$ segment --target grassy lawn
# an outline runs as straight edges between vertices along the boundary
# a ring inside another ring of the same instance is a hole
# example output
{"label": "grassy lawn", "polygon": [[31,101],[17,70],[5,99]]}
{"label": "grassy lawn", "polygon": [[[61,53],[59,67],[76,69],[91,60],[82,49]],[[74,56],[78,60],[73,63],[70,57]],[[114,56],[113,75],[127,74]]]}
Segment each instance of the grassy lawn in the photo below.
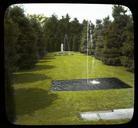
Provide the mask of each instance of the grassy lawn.
{"label": "grassy lawn", "polygon": [[[133,87],[134,85],[134,74],[127,71],[126,68],[119,66],[109,66],[105,65],[100,61],[90,56],[87,57],[86,55],[79,53],[74,53],[71,55],[65,55],[61,56],[54,53],[49,53],[46,57],[42,59],[37,63],[35,68],[31,70],[18,72],[14,74],[14,85],[13,85],[15,92],[15,100],[16,120],[15,124],[41,124],[60,124],[58,125],[67,124],[100,124],[123,123],[129,120],[121,120],[103,121],[105,120],[97,121],[85,121],[79,118],[79,112],[87,111],[91,111],[106,110],[116,108],[124,108],[133,107],[134,101],[134,88],[122,89],[99,90],[91,91],[54,91],[50,91],[51,85],[51,80],[76,79],[87,78],[87,76],[90,78],[111,77],[115,77],[120,79],[126,83]],[[88,60],[88,76],[87,73],[87,58]]]}

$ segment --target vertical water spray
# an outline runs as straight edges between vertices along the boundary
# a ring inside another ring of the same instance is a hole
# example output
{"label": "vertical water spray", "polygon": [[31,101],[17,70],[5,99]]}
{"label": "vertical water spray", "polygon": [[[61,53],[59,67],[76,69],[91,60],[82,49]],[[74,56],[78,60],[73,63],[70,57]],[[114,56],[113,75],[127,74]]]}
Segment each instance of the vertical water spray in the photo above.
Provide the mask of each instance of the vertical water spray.
{"label": "vertical water spray", "polygon": [[[92,50],[92,44],[93,46],[92,41],[92,23],[90,21],[90,42],[91,46],[90,46]],[[95,60],[96,59],[92,58],[91,71],[90,73],[94,73],[94,68]]]}
{"label": "vertical water spray", "polygon": [[[87,84],[93,84],[91,85],[95,84],[99,84],[100,82],[96,80],[89,80],[91,81],[88,80],[89,76],[89,61],[88,58],[89,60],[88,56],[89,52],[90,52],[90,55],[91,53],[91,51],[90,51],[89,50],[89,49],[92,50],[92,25],[91,21],[89,22],[88,20],[87,27]],[[94,73],[94,70],[95,60],[96,59],[92,58],[91,65],[90,73],[92,73],[90,74]]]}
{"label": "vertical water spray", "polygon": [[87,50],[86,48],[87,52],[87,85],[88,83],[88,42],[89,38],[88,40],[89,34],[89,21],[87,21],[87,48],[86,46]]}

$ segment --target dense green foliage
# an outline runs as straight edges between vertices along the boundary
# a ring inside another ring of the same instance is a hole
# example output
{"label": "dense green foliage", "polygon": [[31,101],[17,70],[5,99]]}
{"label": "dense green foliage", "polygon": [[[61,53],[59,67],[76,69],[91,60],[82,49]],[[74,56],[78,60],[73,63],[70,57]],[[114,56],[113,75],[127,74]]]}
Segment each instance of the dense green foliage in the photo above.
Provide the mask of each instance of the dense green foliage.
{"label": "dense green foliage", "polygon": [[10,7],[8,8],[5,14],[4,29],[5,29],[4,33],[5,49],[4,47],[5,53],[5,80],[6,96],[7,112],[9,116],[9,120],[13,120],[14,116],[12,113],[14,112],[14,106],[12,88],[10,85],[12,84],[12,73],[18,70],[27,69],[34,67],[35,64],[39,58],[44,56],[45,46],[42,36],[43,36],[43,34],[41,35],[42,28],[38,22],[31,17],[30,19],[26,16],[24,15],[24,11],[20,7],[16,6],[12,8]]}
{"label": "dense green foliage", "polygon": [[67,13],[66,17],[62,16],[62,17],[59,21],[58,18],[56,15],[52,15],[45,23],[44,21],[44,30],[45,40],[47,51],[60,51],[61,43],[65,44],[64,45],[64,50],[71,51],[79,51],[80,44],[81,30],[82,29],[81,25],[77,19],[75,17],[73,21],[70,21],[70,18],[68,14]]}
{"label": "dense green foliage", "polygon": [[61,43],[65,44],[64,45],[64,50],[71,51],[75,51],[80,52],[87,53],[87,46],[88,48],[88,54],[91,55],[100,60],[105,64],[119,66],[119,65],[127,67],[129,71],[134,72],[134,41],[133,24],[133,20],[131,15],[127,15],[125,9],[119,5],[113,6],[113,10],[112,15],[114,19],[112,22],[107,15],[103,20],[98,19],[95,26],[91,23],[89,27],[92,31],[92,43],[90,40],[90,30],[88,30],[88,20],[86,22],[85,18],[81,24],[76,17],[71,22],[68,14],[60,19],[55,15],[53,15],[50,18],[39,15],[25,15],[24,11],[21,7],[15,6],[8,8],[5,14],[4,29],[5,29],[4,33],[5,39],[5,70],[6,98],[10,96],[11,100],[7,100],[7,106],[11,106],[10,108],[6,108],[11,121],[14,117],[12,115],[13,110],[12,106],[13,97],[11,92],[13,90],[11,86],[12,82],[12,77],[13,72],[20,71],[26,69],[30,69],[34,67],[38,60],[44,57],[47,52],[51,52],[60,51]]}
{"label": "dense green foliage", "polygon": [[[10,46],[9,45],[11,42],[13,46],[14,45],[15,48],[14,51],[16,54],[16,56],[14,56],[14,59],[10,59],[9,61],[13,61],[13,63],[15,59],[17,60],[16,63],[16,67],[19,69],[25,69],[32,68],[37,61],[38,57],[41,53],[41,56],[45,54],[42,54],[42,51],[43,53],[45,46],[44,48],[44,44],[43,37],[42,39],[43,33],[41,36],[42,30],[40,24],[33,18],[31,16],[30,20],[29,17],[25,16],[23,9],[22,9],[19,7],[15,6],[14,8],[9,8],[9,10],[7,10],[7,16],[5,16],[5,20],[11,19],[11,22],[14,22],[12,23],[17,25],[16,26],[15,28],[18,28],[18,36],[17,34],[15,39],[13,36],[13,40],[15,41],[10,40],[11,37],[12,39],[12,35],[10,36],[8,36],[8,35],[4,38],[8,40],[7,42],[7,46],[8,46],[11,48],[6,47],[7,52],[8,51],[13,50]],[[16,41],[17,41],[16,45],[13,44],[15,43],[12,43]],[[6,31],[10,32],[11,30],[9,29]],[[5,22],[5,26],[7,25]],[[40,51],[41,49],[41,52]]]}
{"label": "dense green foliage", "polygon": [[92,43],[92,40],[91,33],[93,36],[94,24],[90,22],[88,25],[88,21],[84,20],[83,19],[82,25],[83,27],[81,35],[81,39],[80,42],[81,40],[80,47],[80,52],[90,54],[88,55],[93,54],[95,47]]}
{"label": "dense green foliage", "polygon": [[[123,65],[129,68],[129,70],[134,71],[134,56],[133,51],[134,53],[133,21],[132,16],[125,13],[127,12],[121,5],[114,5],[113,8],[112,15],[114,19],[113,21],[110,21],[109,16],[106,17],[102,20],[98,19],[95,26],[91,23],[88,31],[88,21],[83,20],[82,25],[75,17],[71,22],[68,14],[64,17],[63,15],[60,20],[55,14],[48,18],[38,15],[25,15],[23,9],[17,6],[8,9],[5,17],[5,29],[7,26],[7,31],[12,31],[12,27],[8,29],[8,24],[6,20],[11,20],[9,21],[12,26],[16,25],[15,30],[13,31],[18,31],[16,36],[14,40],[14,35],[6,35],[7,42],[12,42],[14,43],[7,43],[7,51],[15,51],[13,58],[9,59],[10,63],[13,64],[16,69],[23,69],[32,68],[39,58],[42,58],[45,54],[47,52],[60,51],[60,47],[62,42],[64,45],[64,50],[73,51],[79,51],[85,53],[87,52],[87,46],[88,48],[88,54],[96,55],[95,57],[103,61],[103,63],[110,65]],[[92,31],[92,36],[93,40],[91,44],[90,37],[90,28]],[[10,45],[13,45],[14,48],[9,49]],[[11,40],[12,36],[14,41]],[[14,42],[18,43],[16,44]]]}
{"label": "dense green foliage", "polygon": [[134,72],[134,41],[133,24],[133,20],[131,15],[128,15],[126,14],[127,10],[125,10],[123,6],[119,5],[114,5],[113,8],[112,15],[114,19],[113,21],[110,21],[109,17],[106,17],[102,20],[98,20],[96,21],[96,25],[94,29],[93,38],[93,44],[95,45],[94,52],[95,57],[103,61],[103,63],[110,65],[114,65],[118,66],[119,65],[123,65],[127,67],[130,71]]}
{"label": "dense green foliage", "polygon": [[82,24],[83,28],[81,38],[80,50],[82,53],[86,53],[87,51],[87,26],[88,22],[85,20],[84,19]]}
{"label": "dense green foliage", "polygon": [[[5,53],[5,63],[6,61],[5,66],[5,87],[6,93],[5,91],[6,96],[5,94],[6,100],[6,110],[8,114],[8,117],[10,121],[14,121],[14,103],[13,92],[13,88],[11,87],[12,81],[12,71],[13,73],[16,69],[16,65],[18,56],[16,50],[17,42],[17,38],[19,34],[19,30],[18,29],[17,24],[14,23],[11,19],[12,18],[7,18],[9,19],[5,19],[5,29],[4,34],[5,38],[4,39],[5,45],[4,49]],[[8,17],[8,15],[6,12],[5,16]],[[7,38],[8,37],[10,38]]]}
{"label": "dense green foliage", "polygon": [[98,19],[97,21],[96,19],[96,26],[94,30],[93,39],[93,43],[94,41],[95,47],[94,54],[96,58],[101,59],[102,55],[102,50],[104,46],[103,35],[103,28],[102,21]]}

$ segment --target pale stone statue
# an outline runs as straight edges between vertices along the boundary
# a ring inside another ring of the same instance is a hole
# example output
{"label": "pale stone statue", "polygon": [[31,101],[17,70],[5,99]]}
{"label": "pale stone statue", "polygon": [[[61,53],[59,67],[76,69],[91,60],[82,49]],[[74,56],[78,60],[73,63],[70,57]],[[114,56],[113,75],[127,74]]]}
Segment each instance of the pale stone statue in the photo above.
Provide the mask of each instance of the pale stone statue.
{"label": "pale stone statue", "polygon": [[63,43],[61,43],[61,52],[63,52]]}

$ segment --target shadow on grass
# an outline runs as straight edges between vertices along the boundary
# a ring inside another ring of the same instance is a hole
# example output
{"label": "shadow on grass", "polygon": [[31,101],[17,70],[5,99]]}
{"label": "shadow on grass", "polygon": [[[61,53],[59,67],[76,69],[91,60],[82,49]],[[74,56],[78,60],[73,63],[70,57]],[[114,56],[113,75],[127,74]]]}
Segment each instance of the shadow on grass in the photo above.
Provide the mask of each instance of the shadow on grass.
{"label": "shadow on grass", "polygon": [[15,121],[15,104],[14,100],[15,96],[14,98],[14,92],[13,94],[14,90],[13,87],[10,85],[5,84],[6,88],[5,89],[5,101],[6,105],[5,103],[6,112],[6,116],[7,118],[11,123]]}
{"label": "shadow on grass", "polygon": [[49,79],[51,78],[45,75],[41,74],[36,73],[38,74],[32,73],[22,73],[20,74],[14,74],[13,79],[15,84],[16,83],[17,84],[30,83],[38,81],[47,80],[45,79]]}
{"label": "shadow on grass", "polygon": [[45,70],[49,70],[53,68],[55,68],[55,66],[51,65],[46,65],[44,64],[42,65],[39,64],[37,65],[33,68],[32,69],[28,69],[20,70],[20,72],[27,72],[36,71]]}
{"label": "shadow on grass", "polygon": [[22,89],[24,88],[15,90],[14,95],[15,93],[15,115],[17,116],[21,116],[27,114],[31,115],[34,114],[35,111],[41,109],[45,108],[51,105],[53,101],[57,99],[57,95],[55,94],[49,94],[48,91],[41,89],[36,88],[26,89]]}
{"label": "shadow on grass", "polygon": [[53,68],[55,68],[55,66],[51,65],[35,65],[37,66],[33,69],[31,70],[34,71],[45,70],[49,70]]}
{"label": "shadow on grass", "polygon": [[46,62],[51,62],[53,58],[54,59],[56,58],[53,56],[47,56],[38,61],[41,63]]}
{"label": "shadow on grass", "polygon": [[47,56],[42,59],[43,60],[48,60],[55,59],[55,57],[53,56]]}
{"label": "shadow on grass", "polygon": [[39,60],[39,64],[40,63],[52,62],[53,61],[47,60]]}

